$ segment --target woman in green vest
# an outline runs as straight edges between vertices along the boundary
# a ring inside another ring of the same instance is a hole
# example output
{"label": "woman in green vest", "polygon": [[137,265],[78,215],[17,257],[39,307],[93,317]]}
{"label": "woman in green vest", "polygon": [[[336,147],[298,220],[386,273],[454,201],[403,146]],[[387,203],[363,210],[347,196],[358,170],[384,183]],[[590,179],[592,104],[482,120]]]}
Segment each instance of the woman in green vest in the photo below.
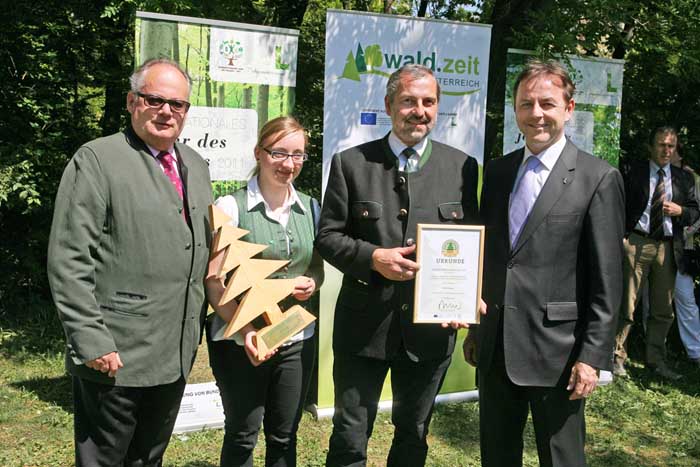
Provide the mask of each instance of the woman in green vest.
{"label": "woman in green vest", "polygon": [[[216,311],[208,319],[207,336],[210,364],[220,391],[225,415],[225,434],[221,454],[221,466],[253,466],[253,449],[262,423],[266,441],[266,466],[296,466],[296,434],[315,359],[314,322],[264,358],[260,365],[253,339],[260,324],[254,321],[228,339],[223,339],[224,326],[231,318],[234,310],[216,306],[225,289],[223,281],[208,278],[207,287],[209,300]],[[257,164],[247,187],[217,200],[216,205],[232,218],[233,225],[251,232],[242,240],[269,246],[258,256],[264,259],[289,259],[288,265],[268,278],[275,279],[296,278],[294,294],[280,303],[282,310],[309,299],[320,286],[323,279],[323,262],[313,246],[315,235],[315,218],[318,214],[318,202],[295,189],[293,183],[308,156],[305,150],[307,139],[306,132],[295,118],[286,116],[271,120],[262,127],[254,152]]]}

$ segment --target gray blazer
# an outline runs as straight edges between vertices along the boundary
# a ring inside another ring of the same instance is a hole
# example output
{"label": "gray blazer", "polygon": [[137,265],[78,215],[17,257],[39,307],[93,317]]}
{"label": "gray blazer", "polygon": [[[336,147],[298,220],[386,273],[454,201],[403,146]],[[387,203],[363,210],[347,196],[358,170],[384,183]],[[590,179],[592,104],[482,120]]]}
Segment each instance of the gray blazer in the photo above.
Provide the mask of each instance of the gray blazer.
{"label": "gray blazer", "polygon": [[408,246],[415,242],[418,223],[444,223],[451,224],[474,223],[478,217],[477,195],[478,170],[476,161],[455,148],[433,141],[431,155],[420,171],[409,174],[398,170],[395,158],[385,137],[347,150],[334,156],[324,199],[316,245],[323,258],[344,273],[343,284],[337,301],[334,320],[333,349],[337,352],[390,360],[403,348],[413,359],[420,360],[443,358],[453,352],[455,332],[437,325],[412,323],[414,281],[398,282],[390,281],[371,269],[371,257],[374,249]]}
{"label": "gray blazer", "polygon": [[[128,130],[89,142],[78,150],[65,169],[57,195],[48,252],[48,275],[55,304],[66,335],[66,366],[71,374],[100,383],[124,386],[143,387],[170,383],[189,374],[201,336],[201,328],[206,312],[206,304],[203,281],[207,268],[210,233],[208,222],[208,206],[213,200],[207,164],[196,152],[184,145],[175,144],[187,200],[185,206],[156,160],[132,130]],[[86,367],[83,363],[113,351],[118,351],[124,366],[113,378]],[[183,219],[182,210],[188,209],[190,226]]]}
{"label": "gray blazer", "polygon": [[524,156],[524,149],[490,161],[485,170],[481,203],[481,216],[486,228],[483,295],[489,309],[478,328],[479,369],[485,372],[489,370],[502,324],[506,371],[512,382],[518,385],[553,387],[569,376],[571,366],[577,359],[599,369],[610,369],[622,286],[622,242],[624,231],[624,190],[620,173],[604,161],[584,152],[568,141],[538,198],[514,248],[510,249],[508,215],[509,199],[518,169]]}

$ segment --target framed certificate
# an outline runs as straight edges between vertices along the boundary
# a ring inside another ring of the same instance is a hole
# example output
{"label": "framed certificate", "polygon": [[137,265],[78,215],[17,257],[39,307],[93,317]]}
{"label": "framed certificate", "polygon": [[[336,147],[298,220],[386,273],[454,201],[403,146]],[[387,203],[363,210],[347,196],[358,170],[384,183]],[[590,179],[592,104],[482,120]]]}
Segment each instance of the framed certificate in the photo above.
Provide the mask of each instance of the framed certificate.
{"label": "framed certificate", "polygon": [[417,271],[415,283],[414,323],[440,323],[454,321],[473,323],[479,323],[479,302],[481,295],[485,226],[430,224],[417,224],[417,261],[421,268]]}

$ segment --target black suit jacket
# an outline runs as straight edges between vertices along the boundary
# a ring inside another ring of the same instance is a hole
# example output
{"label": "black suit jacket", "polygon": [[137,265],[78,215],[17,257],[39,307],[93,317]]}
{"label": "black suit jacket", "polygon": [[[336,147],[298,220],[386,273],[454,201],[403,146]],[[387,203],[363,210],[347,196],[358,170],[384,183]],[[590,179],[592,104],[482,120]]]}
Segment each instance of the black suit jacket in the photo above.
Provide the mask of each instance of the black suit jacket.
{"label": "black suit jacket", "polygon": [[610,369],[622,283],[622,251],[624,204],[623,182],[620,173],[604,161],[579,150],[571,142],[567,142],[537,200],[514,248],[510,249],[508,215],[510,194],[524,154],[523,148],[491,162],[486,166],[481,201],[481,217],[486,226],[483,295],[489,309],[478,328],[479,369],[486,373],[491,366],[501,324],[506,370],[511,381],[518,385],[552,387],[569,377],[571,365],[578,360],[600,369]]}
{"label": "black suit jacket", "polygon": [[403,348],[415,359],[421,360],[445,357],[453,352],[455,331],[431,324],[412,324],[414,281],[398,282],[390,281],[371,269],[371,257],[374,249],[409,246],[415,241],[418,223],[446,223],[450,224],[473,223],[478,219],[477,191],[478,170],[476,161],[462,152],[433,140],[431,156],[419,171],[409,174],[398,170],[396,160],[385,137],[349,149],[334,156],[324,199],[316,245],[323,258],[342,272],[344,276],[335,311],[333,339],[333,351],[382,359],[392,359]]}
{"label": "black suit jacket", "polygon": [[[690,225],[698,219],[698,205],[695,195],[693,176],[680,168],[671,165],[672,195],[672,201],[683,208],[681,216],[671,217],[672,223],[675,264],[682,272],[686,272],[682,261],[683,247],[683,227]],[[644,211],[649,200],[650,193],[649,178],[650,174],[649,161],[641,161],[631,166],[625,177],[626,208],[625,225],[625,238],[629,235],[635,228]]]}

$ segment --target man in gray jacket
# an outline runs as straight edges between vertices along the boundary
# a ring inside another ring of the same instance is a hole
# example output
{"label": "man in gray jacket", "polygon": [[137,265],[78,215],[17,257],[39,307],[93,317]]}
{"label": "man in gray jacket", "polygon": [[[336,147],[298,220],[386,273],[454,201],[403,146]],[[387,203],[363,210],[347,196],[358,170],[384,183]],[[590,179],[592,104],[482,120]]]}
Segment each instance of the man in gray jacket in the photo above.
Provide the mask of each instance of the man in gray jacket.
{"label": "man in gray jacket", "polygon": [[64,172],[57,195],[48,253],[48,272],[52,293],[66,336],[66,367],[73,377],[76,466],[159,466],[169,441],[188,374],[193,363],[206,310],[203,281],[207,267],[209,236],[207,207],[212,201],[208,166],[195,151],[176,142],[184,126],[189,105],[190,79],[176,63],[165,60],[151,60],[142,65],[131,77],[131,90],[127,96],[127,108],[131,116],[130,126],[125,131],[86,143],[76,152]]}

